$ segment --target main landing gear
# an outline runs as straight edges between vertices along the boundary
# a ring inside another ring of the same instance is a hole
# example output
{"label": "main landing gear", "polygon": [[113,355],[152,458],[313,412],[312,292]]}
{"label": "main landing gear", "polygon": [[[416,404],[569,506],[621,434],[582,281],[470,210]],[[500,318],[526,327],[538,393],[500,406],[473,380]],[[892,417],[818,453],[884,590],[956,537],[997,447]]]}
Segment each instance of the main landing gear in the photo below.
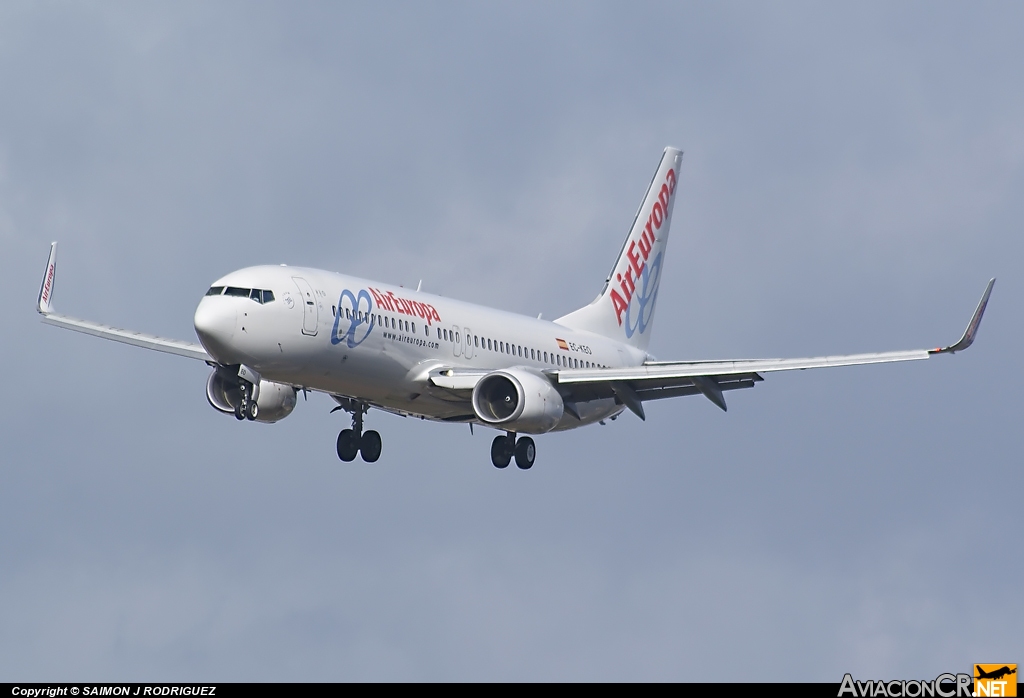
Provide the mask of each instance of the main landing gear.
{"label": "main landing gear", "polygon": [[337,441],[337,455],[343,462],[352,462],[358,453],[365,462],[372,463],[378,460],[382,451],[382,439],[376,430],[363,431],[363,415],[369,410],[368,406],[364,403],[353,400],[346,400],[338,409],[343,409],[352,414],[352,428],[340,431]]}
{"label": "main landing gear", "polygon": [[527,470],[533,466],[536,454],[536,449],[533,439],[529,437],[522,437],[517,440],[515,432],[509,432],[504,436],[496,436],[492,442],[491,451],[492,464],[497,468],[502,469],[508,466],[514,456],[518,469]]}

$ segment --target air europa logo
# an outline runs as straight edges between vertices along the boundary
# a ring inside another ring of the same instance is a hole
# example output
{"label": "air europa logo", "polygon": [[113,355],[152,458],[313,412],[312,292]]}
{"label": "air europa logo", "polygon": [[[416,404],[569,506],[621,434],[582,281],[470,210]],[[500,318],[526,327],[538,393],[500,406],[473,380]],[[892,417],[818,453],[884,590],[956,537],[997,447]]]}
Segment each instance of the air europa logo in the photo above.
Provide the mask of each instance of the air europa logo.
{"label": "air europa logo", "polygon": [[[639,238],[629,240],[626,249],[627,264],[623,270],[617,271],[615,280],[619,285],[619,289],[613,289],[610,295],[618,324],[622,327],[624,314],[626,336],[631,337],[638,329],[641,334],[645,331],[652,313],[659,282],[663,255],[660,251],[647,263],[656,241],[655,231],[659,230],[668,218],[670,200],[676,186],[676,176],[674,170],[670,168]],[[635,306],[636,318],[632,317]]]}
{"label": "air europa logo", "polygon": [[379,309],[422,318],[428,326],[434,321],[441,322],[439,314],[432,305],[398,297],[392,292],[383,292],[373,287],[356,292],[346,289],[342,291],[338,303],[333,330],[330,338],[333,345],[344,343],[350,348],[354,348],[366,340],[376,325],[376,316],[374,312],[374,300]]}
{"label": "air europa logo", "polygon": [[399,297],[392,292],[383,292],[371,287],[369,291],[373,294],[378,306],[389,311],[422,318],[429,326],[433,321],[442,322],[437,310],[432,305]]}
{"label": "air europa logo", "polygon": [[373,301],[366,289],[361,289],[357,294],[345,288],[339,298],[332,334],[330,339],[333,346],[345,342],[349,348],[354,348],[363,342],[370,335],[375,323],[373,312]]}
{"label": "air europa logo", "polygon": [[49,264],[46,277],[42,290],[41,299],[44,305],[49,303],[49,299],[51,291],[55,268],[55,264]]}

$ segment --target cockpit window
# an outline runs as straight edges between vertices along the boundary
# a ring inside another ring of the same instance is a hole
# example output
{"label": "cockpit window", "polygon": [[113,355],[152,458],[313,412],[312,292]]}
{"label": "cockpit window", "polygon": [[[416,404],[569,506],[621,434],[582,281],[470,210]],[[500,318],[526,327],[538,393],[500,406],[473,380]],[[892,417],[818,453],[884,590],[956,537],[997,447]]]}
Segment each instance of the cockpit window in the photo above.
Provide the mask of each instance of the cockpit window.
{"label": "cockpit window", "polygon": [[225,296],[243,297],[247,297],[255,302],[263,304],[273,302],[275,299],[273,292],[269,290],[232,287],[214,287],[205,295],[221,295],[221,290]]}

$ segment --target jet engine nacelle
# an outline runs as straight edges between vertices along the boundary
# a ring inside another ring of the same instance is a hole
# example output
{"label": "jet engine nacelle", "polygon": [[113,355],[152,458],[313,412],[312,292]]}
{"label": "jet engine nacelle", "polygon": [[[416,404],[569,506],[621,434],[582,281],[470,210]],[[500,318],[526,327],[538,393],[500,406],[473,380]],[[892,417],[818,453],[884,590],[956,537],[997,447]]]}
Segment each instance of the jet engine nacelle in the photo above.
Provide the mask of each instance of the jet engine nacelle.
{"label": "jet engine nacelle", "polygon": [[[289,385],[264,380],[260,380],[256,400],[259,410],[255,421],[267,423],[276,422],[288,416],[295,408],[297,390]],[[207,382],[206,392],[209,403],[217,410],[224,413],[233,414],[241,399],[241,394],[236,376],[229,372],[215,369],[211,374]]]}
{"label": "jet engine nacelle", "polygon": [[511,431],[526,433],[544,433],[554,428],[562,417],[564,408],[561,396],[545,376],[526,369],[513,368],[491,372],[479,380],[473,391],[472,402],[475,413],[483,422]]}

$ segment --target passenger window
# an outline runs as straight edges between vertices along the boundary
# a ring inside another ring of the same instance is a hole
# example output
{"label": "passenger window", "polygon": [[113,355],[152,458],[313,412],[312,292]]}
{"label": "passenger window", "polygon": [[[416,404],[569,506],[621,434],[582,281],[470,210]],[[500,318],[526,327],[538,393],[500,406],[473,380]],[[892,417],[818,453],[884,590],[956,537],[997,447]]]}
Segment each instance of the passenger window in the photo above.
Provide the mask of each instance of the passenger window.
{"label": "passenger window", "polygon": [[548,357],[547,352],[543,352],[543,361],[546,363],[548,363]]}
{"label": "passenger window", "polygon": [[530,352],[531,357],[530,355],[531,360],[536,360],[535,351],[531,347]]}
{"label": "passenger window", "polygon": [[488,339],[486,340],[487,344],[487,349],[493,351],[492,344],[492,340],[490,339]]}
{"label": "passenger window", "polygon": [[351,319],[350,309],[346,308],[345,309],[345,315],[346,319]]}
{"label": "passenger window", "polygon": [[412,333],[416,333],[416,328],[415,323],[412,323],[411,328],[412,328],[411,331]]}
{"label": "passenger window", "polygon": [[442,339],[442,332],[441,328],[437,328],[437,335],[439,340]]}
{"label": "passenger window", "polygon": [[219,286],[215,286],[211,287],[205,295],[208,296],[214,296],[221,295],[225,287]]}
{"label": "passenger window", "polygon": [[456,332],[455,335],[455,339],[456,343],[461,343],[461,340],[460,333]]}
{"label": "passenger window", "polygon": [[478,336],[474,335],[474,345],[475,347],[479,347]]}

